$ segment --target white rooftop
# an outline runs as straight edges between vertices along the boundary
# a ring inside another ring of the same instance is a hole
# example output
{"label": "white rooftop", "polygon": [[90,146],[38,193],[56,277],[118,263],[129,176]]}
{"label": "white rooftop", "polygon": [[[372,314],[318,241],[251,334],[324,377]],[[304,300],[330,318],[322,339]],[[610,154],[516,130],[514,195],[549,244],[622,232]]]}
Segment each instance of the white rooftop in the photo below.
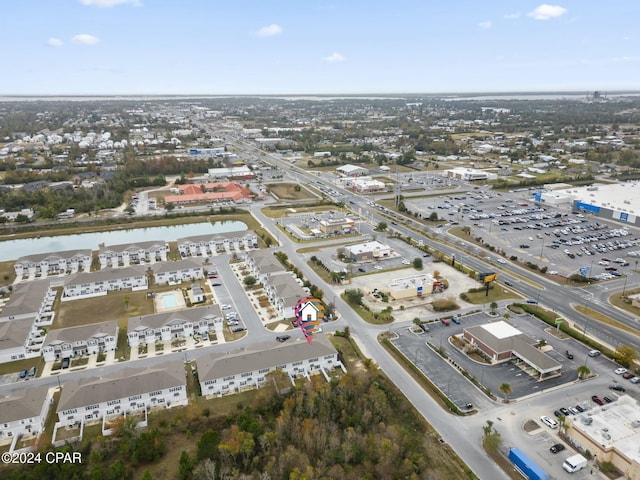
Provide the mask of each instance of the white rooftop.
{"label": "white rooftop", "polygon": [[487,324],[481,326],[483,328],[496,338],[501,339],[517,336],[523,333],[518,330],[504,321],[499,321]]}
{"label": "white rooftop", "polygon": [[587,416],[592,419],[591,425],[587,425],[581,421],[582,414],[573,421],[573,428],[582,432],[605,449],[614,448],[633,461],[640,463],[640,406],[636,400],[627,395],[623,395],[615,402],[590,410]]}
{"label": "white rooftop", "polygon": [[640,190],[640,182],[635,181],[610,184],[595,184],[591,186],[581,187],[573,187],[561,191],[567,193],[575,200],[597,206],[630,213],[636,215],[640,215],[640,195],[637,194]]}

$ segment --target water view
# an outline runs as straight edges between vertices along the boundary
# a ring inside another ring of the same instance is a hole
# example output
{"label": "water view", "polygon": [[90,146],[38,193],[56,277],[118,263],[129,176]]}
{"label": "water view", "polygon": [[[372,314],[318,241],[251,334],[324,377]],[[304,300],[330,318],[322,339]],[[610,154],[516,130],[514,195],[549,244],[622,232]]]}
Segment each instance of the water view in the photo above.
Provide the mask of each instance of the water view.
{"label": "water view", "polygon": [[247,230],[247,225],[240,221],[225,221],[212,223],[207,222],[170,226],[130,229],[121,229],[105,232],[33,238],[3,241],[0,242],[0,261],[15,260],[23,256],[36,254],[79,249],[85,249],[98,250],[100,244],[111,245],[148,241],[161,240],[168,242],[181,238],[200,235],[233,232]]}

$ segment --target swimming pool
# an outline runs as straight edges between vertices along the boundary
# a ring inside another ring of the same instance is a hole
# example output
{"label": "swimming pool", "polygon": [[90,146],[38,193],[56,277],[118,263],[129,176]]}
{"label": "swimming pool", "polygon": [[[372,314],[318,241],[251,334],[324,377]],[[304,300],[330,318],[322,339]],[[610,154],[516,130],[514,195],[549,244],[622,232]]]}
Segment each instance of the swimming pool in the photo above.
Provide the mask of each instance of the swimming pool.
{"label": "swimming pool", "polygon": [[177,301],[176,294],[174,293],[169,293],[162,295],[161,299],[164,308],[167,309],[173,308],[177,307]]}

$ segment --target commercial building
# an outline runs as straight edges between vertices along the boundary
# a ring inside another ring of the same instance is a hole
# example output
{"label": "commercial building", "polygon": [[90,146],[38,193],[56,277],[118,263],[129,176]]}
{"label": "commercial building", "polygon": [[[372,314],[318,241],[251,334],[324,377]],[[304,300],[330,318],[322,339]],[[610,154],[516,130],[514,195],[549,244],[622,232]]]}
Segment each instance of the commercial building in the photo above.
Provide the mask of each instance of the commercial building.
{"label": "commercial building", "polygon": [[432,294],[434,282],[434,277],[430,274],[425,273],[425,274],[414,275],[395,279],[393,281],[389,286],[389,295],[395,300],[414,298],[426,296]]}
{"label": "commercial building", "polygon": [[381,242],[375,240],[359,244],[347,246],[345,248],[349,253],[350,257],[353,262],[365,262],[374,260],[378,260],[382,258],[390,257],[392,252],[390,247],[381,243]]}
{"label": "commercial building", "polygon": [[468,182],[486,181],[493,180],[497,180],[498,177],[496,173],[490,172],[483,170],[476,169],[464,167],[456,167],[456,168],[445,170],[445,175],[450,178],[454,178]]}
{"label": "commercial building", "polygon": [[165,195],[165,204],[171,203],[177,205],[204,203],[221,203],[225,202],[238,203],[244,203],[251,202],[254,196],[251,191],[234,182],[213,182],[215,183],[188,184],[178,186],[179,195]]}
{"label": "commercial building", "polygon": [[348,164],[336,168],[337,173],[347,177],[358,177],[365,176],[369,175],[369,170],[365,167],[354,165]]}
{"label": "commercial building", "polygon": [[524,369],[535,371],[539,380],[560,374],[563,365],[536,347],[537,341],[518,330],[504,321],[498,321],[493,323],[466,328],[463,332],[463,338],[482,352],[490,362],[494,364],[513,361]]}
{"label": "commercial building", "polygon": [[627,395],[622,395],[612,403],[591,409],[578,416],[567,417],[567,435],[581,452],[588,450],[599,463],[609,462],[622,472],[624,479],[640,480],[640,404],[633,398]]}
{"label": "commercial building", "polygon": [[339,368],[346,373],[346,369],[338,358],[338,352],[324,334],[316,334],[313,341],[309,344],[302,339],[292,339],[284,343],[279,343],[270,348],[233,354],[221,354],[211,357],[203,357],[198,360],[198,371],[202,395],[206,397],[226,395],[264,386],[267,381],[266,375],[270,372],[280,369],[288,375],[293,383],[296,377],[310,378],[312,374],[323,374],[328,381],[328,372],[335,368]]}
{"label": "commercial building", "polygon": [[382,182],[378,180],[373,179],[370,177],[360,177],[352,180],[348,185],[351,189],[357,192],[362,194],[373,193],[379,192],[386,191],[386,185]]}

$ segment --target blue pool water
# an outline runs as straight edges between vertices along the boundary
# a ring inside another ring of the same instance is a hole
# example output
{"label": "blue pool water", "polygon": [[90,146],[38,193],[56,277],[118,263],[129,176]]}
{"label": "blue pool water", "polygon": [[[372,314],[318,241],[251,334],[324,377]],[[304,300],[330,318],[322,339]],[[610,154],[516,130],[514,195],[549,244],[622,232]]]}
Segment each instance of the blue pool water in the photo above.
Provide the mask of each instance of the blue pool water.
{"label": "blue pool water", "polygon": [[176,293],[168,293],[170,294],[165,294],[161,297],[164,309],[175,308],[177,305],[177,300],[175,294]]}

